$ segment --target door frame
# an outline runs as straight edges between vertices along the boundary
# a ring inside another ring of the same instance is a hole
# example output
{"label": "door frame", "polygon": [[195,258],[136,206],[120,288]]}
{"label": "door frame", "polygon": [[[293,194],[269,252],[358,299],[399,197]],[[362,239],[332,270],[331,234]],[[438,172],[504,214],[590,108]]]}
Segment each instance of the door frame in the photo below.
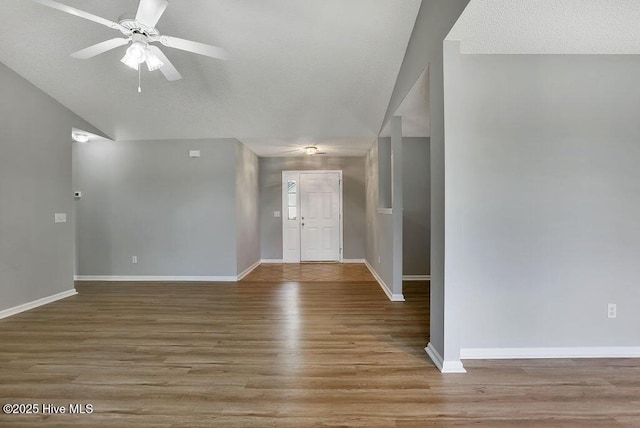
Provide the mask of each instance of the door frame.
{"label": "door frame", "polygon": [[[320,174],[339,173],[339,224],[339,262],[344,262],[344,224],[343,201],[343,170],[283,170],[281,183],[282,209],[281,213],[282,223],[282,228],[281,232],[282,238],[283,263],[301,263],[301,229],[300,206],[300,175],[309,174]],[[290,180],[296,180],[297,185],[296,200],[297,214],[295,222],[297,226],[297,231],[294,237],[297,241],[297,254],[285,250],[287,245],[287,224],[295,220],[288,220],[288,196],[287,182]]]}

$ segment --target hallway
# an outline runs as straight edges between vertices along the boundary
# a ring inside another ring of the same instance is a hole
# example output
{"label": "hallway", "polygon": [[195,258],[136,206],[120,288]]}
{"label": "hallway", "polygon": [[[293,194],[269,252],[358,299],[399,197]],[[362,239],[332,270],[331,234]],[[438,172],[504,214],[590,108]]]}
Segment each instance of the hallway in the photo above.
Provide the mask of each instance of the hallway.
{"label": "hallway", "polygon": [[241,282],[257,282],[297,281],[314,282],[363,282],[376,281],[364,264],[319,263],[301,263],[299,264],[262,264],[245,277]]}

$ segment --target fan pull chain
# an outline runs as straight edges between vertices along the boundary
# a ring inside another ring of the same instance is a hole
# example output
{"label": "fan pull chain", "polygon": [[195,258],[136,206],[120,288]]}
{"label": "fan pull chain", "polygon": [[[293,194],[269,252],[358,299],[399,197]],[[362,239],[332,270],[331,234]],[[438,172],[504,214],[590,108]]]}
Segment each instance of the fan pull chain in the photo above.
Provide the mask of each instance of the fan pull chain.
{"label": "fan pull chain", "polygon": [[138,93],[142,93],[141,84],[141,66],[138,67],[139,80],[138,89]]}

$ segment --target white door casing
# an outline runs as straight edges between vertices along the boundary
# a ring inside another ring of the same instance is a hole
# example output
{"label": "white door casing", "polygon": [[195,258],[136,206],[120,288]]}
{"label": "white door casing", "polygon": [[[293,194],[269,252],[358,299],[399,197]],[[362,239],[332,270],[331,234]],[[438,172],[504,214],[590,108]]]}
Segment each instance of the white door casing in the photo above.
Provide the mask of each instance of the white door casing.
{"label": "white door casing", "polygon": [[342,171],[283,171],[282,178],[283,213],[282,217],[283,235],[283,261],[289,263],[297,263],[301,261],[342,261],[343,228],[342,221]]}

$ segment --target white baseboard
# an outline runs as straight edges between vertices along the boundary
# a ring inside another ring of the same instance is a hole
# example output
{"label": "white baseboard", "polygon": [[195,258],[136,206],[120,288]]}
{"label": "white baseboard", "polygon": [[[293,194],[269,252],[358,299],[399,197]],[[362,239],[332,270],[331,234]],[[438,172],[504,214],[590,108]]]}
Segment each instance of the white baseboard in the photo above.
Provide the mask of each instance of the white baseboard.
{"label": "white baseboard", "polygon": [[240,281],[255,269],[259,266],[260,266],[262,262],[259,260],[246,269],[241,273],[237,276],[237,281]]}
{"label": "white baseboard", "polygon": [[372,274],[382,289],[389,299],[390,301],[395,302],[404,302],[405,300],[403,294],[393,294],[391,290],[378,274],[372,266],[367,262],[369,261],[363,260],[366,266]]}
{"label": "white baseboard", "polygon": [[261,262],[263,264],[283,264],[285,263],[283,259],[262,259]]}
{"label": "white baseboard", "polygon": [[382,279],[375,270],[368,262],[369,261],[365,261],[365,264],[380,286],[389,299],[390,301],[394,295]]}
{"label": "white baseboard", "polygon": [[534,359],[557,358],[640,358],[640,347],[549,347],[547,348],[541,347],[539,348],[462,348],[460,351],[461,355],[461,359]]}
{"label": "white baseboard", "polygon": [[430,281],[431,277],[430,275],[403,275],[403,281]]}
{"label": "white baseboard", "polygon": [[443,373],[467,373],[463,366],[462,361],[458,360],[454,361],[444,361],[442,357],[435,347],[430,342],[425,349],[426,352],[431,359],[439,370]]}
{"label": "white baseboard", "polygon": [[0,319],[2,319],[41,306],[66,298],[77,294],[77,292],[74,288],[60,293],[20,305],[7,309],[0,311]]}
{"label": "white baseboard", "polygon": [[366,260],[362,259],[344,259],[340,262],[346,264],[364,264]]}
{"label": "white baseboard", "polygon": [[80,281],[93,281],[116,282],[197,282],[237,282],[237,276],[141,276],[92,276],[76,275],[73,280]]}
{"label": "white baseboard", "polygon": [[404,298],[403,294],[392,294],[391,301],[394,302],[405,302],[405,298]]}

